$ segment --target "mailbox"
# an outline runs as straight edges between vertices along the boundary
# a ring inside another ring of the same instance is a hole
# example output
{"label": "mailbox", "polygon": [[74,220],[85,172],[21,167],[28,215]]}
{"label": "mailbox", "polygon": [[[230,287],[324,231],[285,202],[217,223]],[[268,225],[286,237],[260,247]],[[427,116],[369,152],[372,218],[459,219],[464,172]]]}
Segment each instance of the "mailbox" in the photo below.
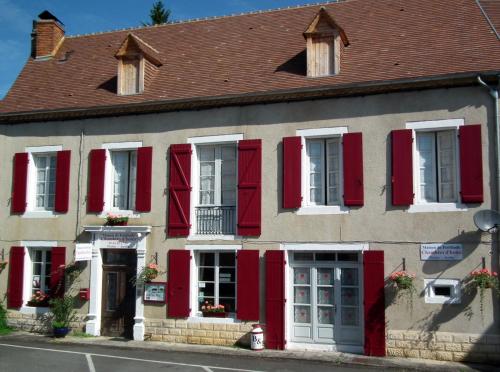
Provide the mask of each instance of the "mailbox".
{"label": "mailbox", "polygon": [[88,288],[81,288],[79,292],[79,298],[82,300],[86,301],[90,300],[90,289]]}

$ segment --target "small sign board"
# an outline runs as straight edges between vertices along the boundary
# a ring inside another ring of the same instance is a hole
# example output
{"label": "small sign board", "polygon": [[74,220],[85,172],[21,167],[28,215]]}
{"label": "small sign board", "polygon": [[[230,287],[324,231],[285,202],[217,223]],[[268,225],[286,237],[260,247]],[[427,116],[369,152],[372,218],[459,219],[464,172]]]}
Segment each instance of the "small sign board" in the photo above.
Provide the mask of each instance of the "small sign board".
{"label": "small sign board", "polygon": [[128,249],[126,248],[134,249],[137,247],[138,239],[137,234],[131,233],[102,233],[99,237],[101,248]]}
{"label": "small sign board", "polygon": [[166,283],[154,282],[144,283],[144,301],[147,302],[166,303]]}
{"label": "small sign board", "polygon": [[75,261],[90,261],[92,258],[92,245],[90,244],[76,244],[75,249]]}
{"label": "small sign board", "polygon": [[455,261],[463,259],[463,248],[462,244],[421,244],[421,261],[436,260]]}

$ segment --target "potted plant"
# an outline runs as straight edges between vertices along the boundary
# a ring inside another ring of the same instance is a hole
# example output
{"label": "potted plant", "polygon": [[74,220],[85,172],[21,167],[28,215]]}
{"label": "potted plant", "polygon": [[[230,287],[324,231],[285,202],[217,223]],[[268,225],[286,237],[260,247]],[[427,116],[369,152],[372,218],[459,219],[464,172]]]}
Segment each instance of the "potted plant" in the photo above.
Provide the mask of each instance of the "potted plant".
{"label": "potted plant", "polygon": [[149,263],[149,264],[145,266],[141,274],[141,278],[140,279],[144,282],[150,282],[155,279],[156,279],[159,274],[159,269],[157,264],[153,263]]}
{"label": "potted plant", "polygon": [[220,304],[221,305],[212,305],[207,301],[206,300],[203,306],[202,304],[201,310],[204,318],[205,317],[211,317],[224,318],[228,315],[226,314],[224,305]]}
{"label": "potted plant", "polygon": [[475,270],[470,273],[467,281],[469,281],[472,285],[474,287],[478,289],[480,294],[480,311],[483,315],[484,305],[484,294],[486,289],[494,289],[498,294],[500,290],[499,281],[497,272],[492,272],[485,268],[480,270]]}
{"label": "potted plant", "polygon": [[106,225],[109,226],[126,226],[129,218],[126,216],[116,215],[112,214],[108,214],[106,217]]}
{"label": "potted plant", "polygon": [[70,329],[70,325],[76,318],[76,311],[74,308],[74,298],[70,296],[65,296],[50,300],[50,304],[52,313],[53,314],[52,323],[54,337],[65,337],[69,333]]}
{"label": "potted plant", "polygon": [[49,296],[42,291],[38,290],[32,296],[30,300],[27,303],[28,306],[35,307],[48,307],[49,305]]}

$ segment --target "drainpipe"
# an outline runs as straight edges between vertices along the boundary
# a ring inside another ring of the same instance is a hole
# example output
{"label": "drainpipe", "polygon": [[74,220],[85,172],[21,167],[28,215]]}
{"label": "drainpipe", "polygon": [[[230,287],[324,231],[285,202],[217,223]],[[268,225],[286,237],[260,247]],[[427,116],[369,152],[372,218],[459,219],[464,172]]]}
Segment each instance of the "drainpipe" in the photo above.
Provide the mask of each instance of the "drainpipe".
{"label": "drainpipe", "polygon": [[500,209],[500,123],[499,102],[498,104],[499,97],[499,93],[498,89],[495,89],[486,84],[479,75],[477,79],[480,85],[484,86],[489,92],[494,101],[495,135],[495,144],[496,156],[495,160],[497,181],[496,182],[496,210],[499,211]]}

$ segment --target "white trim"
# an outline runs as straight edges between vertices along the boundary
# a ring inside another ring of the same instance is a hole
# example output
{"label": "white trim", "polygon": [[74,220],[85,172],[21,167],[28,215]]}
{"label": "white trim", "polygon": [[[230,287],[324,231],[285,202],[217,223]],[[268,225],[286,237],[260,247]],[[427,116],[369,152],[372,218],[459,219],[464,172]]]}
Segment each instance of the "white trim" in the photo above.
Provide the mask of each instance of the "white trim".
{"label": "white trim", "polygon": [[22,213],[21,218],[33,219],[52,218],[57,218],[58,216],[54,211],[50,210],[40,211],[28,210],[23,214]]}
{"label": "white trim", "polygon": [[243,140],[243,134],[232,134],[228,135],[205,136],[195,137],[191,137],[187,139],[187,143],[190,144],[214,144],[226,142],[237,142]]}
{"label": "white trim", "polygon": [[242,245],[185,245],[185,249],[187,250],[212,251],[216,250],[219,251],[235,251],[240,250],[242,249]]}
{"label": "white trim", "polygon": [[[434,304],[461,304],[461,296],[460,279],[442,279],[438,278],[436,279],[424,279],[424,283],[425,303]],[[434,286],[450,286],[450,297],[443,296],[439,296],[435,295],[434,290]]]}
{"label": "white trim", "polygon": [[27,147],[25,148],[25,152],[32,153],[50,153],[55,152],[62,151],[63,147],[62,145],[55,145],[53,146],[45,146]]}
{"label": "white trim", "polygon": [[136,141],[132,142],[128,142],[108,143],[103,143],[101,146],[102,149],[110,150],[119,149],[126,150],[128,149],[133,150],[143,146],[143,142],[141,141]]}
{"label": "white trim", "polygon": [[457,129],[460,126],[464,125],[465,120],[463,119],[455,119],[433,120],[428,121],[408,122],[406,124],[406,129],[421,130],[453,129]]}
{"label": "white trim", "polygon": [[[231,235],[191,235],[187,237],[188,242],[189,241],[215,241],[219,240],[226,241],[230,241],[241,240],[241,236]],[[193,225],[191,227],[194,229]],[[195,215],[194,218],[196,218]]]}
{"label": "white trim", "polygon": [[467,206],[461,203],[424,203],[420,204],[415,204],[411,205],[408,209],[408,213],[434,212],[463,212],[468,210]]}
{"label": "white trim", "polygon": [[369,250],[369,243],[283,243],[280,247],[281,250],[292,251],[364,251]]}
{"label": "white trim", "polygon": [[310,137],[333,136],[338,136],[343,134],[348,133],[348,127],[332,127],[328,128],[324,128],[306,129],[300,129],[296,130],[296,134],[297,136],[306,137]]}
{"label": "white trim", "polygon": [[334,344],[320,344],[310,343],[288,342],[286,348],[287,350],[308,351],[324,351],[343,352],[357,354],[363,354],[364,350],[363,346],[356,345]]}
{"label": "white trim", "polygon": [[19,310],[20,313],[25,314],[43,314],[50,313],[50,308],[48,307],[38,307],[22,306]]}
{"label": "white trim", "polygon": [[241,323],[241,321],[236,319],[236,314],[232,313],[226,318],[216,318],[208,317],[190,316],[187,320],[188,323],[200,323],[231,324],[237,324]]}
{"label": "white trim", "polygon": [[296,215],[321,215],[344,214],[349,214],[349,208],[345,206],[336,205],[326,206],[316,206],[310,205],[308,206],[303,206],[296,210]]}
{"label": "white trim", "polygon": [[98,232],[108,232],[117,233],[121,232],[134,233],[150,233],[152,228],[151,226],[134,226],[128,225],[126,226],[84,226],[84,231],[93,233]]}

